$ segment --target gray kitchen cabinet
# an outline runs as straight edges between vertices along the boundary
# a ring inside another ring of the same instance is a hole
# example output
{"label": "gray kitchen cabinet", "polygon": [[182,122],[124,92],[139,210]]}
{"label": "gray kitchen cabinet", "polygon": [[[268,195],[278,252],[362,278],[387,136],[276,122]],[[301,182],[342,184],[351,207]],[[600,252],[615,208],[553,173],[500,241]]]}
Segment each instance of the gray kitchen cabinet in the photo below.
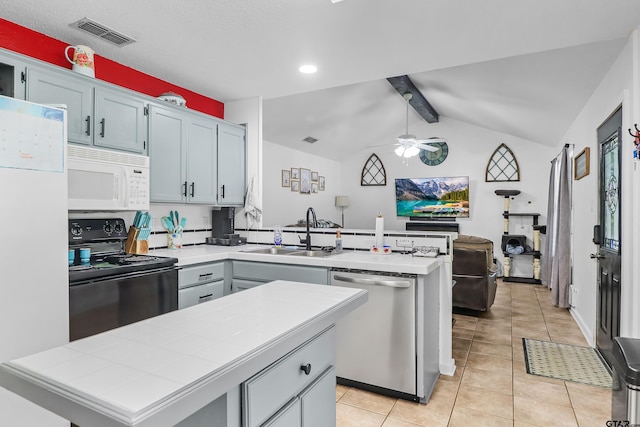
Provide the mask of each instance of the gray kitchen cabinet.
{"label": "gray kitchen cabinet", "polygon": [[187,144],[187,178],[188,192],[187,197],[189,202],[203,204],[216,204],[217,180],[217,122],[212,119],[202,117],[193,117],[188,121]]}
{"label": "gray kitchen cabinet", "polygon": [[226,262],[220,262],[210,263],[183,268],[178,271],[178,308],[182,309],[224,296],[225,272],[225,268]]}
{"label": "gray kitchen cabinet", "polygon": [[96,83],[88,77],[76,75],[68,70],[55,70],[42,67],[28,67],[27,72],[26,99],[33,102],[48,104],[65,104],[67,108],[68,134],[68,141],[72,143],[95,146],[101,148],[144,154],[147,150],[146,146],[147,130],[145,111],[146,103],[143,98],[125,90],[108,88],[101,82]]}
{"label": "gray kitchen cabinet", "polygon": [[187,148],[186,141],[186,117],[168,109],[151,104],[149,114],[149,146],[150,168],[150,201],[155,202],[170,202],[177,203],[186,202],[186,152]]}
{"label": "gray kitchen cabinet", "polygon": [[219,188],[218,197],[218,205],[243,206],[244,200],[246,189],[246,127],[227,123],[220,123],[218,127],[218,184]]}
{"label": "gray kitchen cabinet", "polygon": [[216,172],[217,154],[217,120],[152,104],[149,113],[149,146],[151,185],[151,202],[216,204],[217,176]]}
{"label": "gray kitchen cabinet", "polygon": [[131,94],[125,91],[96,87],[94,95],[94,106],[95,110],[94,125],[94,145],[99,147],[143,154],[147,151],[146,144],[147,128],[145,112],[146,103],[143,98]]}
{"label": "gray kitchen cabinet", "polygon": [[0,52],[0,95],[20,99],[25,99],[25,90],[26,72],[27,64],[11,53]]}
{"label": "gray kitchen cabinet", "polygon": [[95,130],[93,120],[93,92],[94,86],[88,81],[65,73],[35,68],[28,68],[27,73],[27,100],[38,103],[49,104],[65,104],[67,111],[67,122],[68,142],[86,145],[91,145],[93,141],[93,134]]}
{"label": "gray kitchen cabinet", "polygon": [[300,415],[301,407],[301,403],[299,398],[295,398],[283,408],[271,419],[264,424],[263,427],[301,427],[301,419]]}
{"label": "gray kitchen cabinet", "polygon": [[332,327],[317,335],[242,384],[242,427],[298,427],[302,426],[321,427],[335,425],[335,370],[333,366],[335,362],[335,327]]}
{"label": "gray kitchen cabinet", "polygon": [[272,281],[277,280],[284,280],[320,284],[329,284],[329,270],[325,267],[307,266],[299,265],[246,261],[232,260],[232,275],[231,292],[234,293]]}
{"label": "gray kitchen cabinet", "polygon": [[302,427],[323,427],[335,425],[336,419],[335,391],[336,385],[336,377],[335,368],[332,366],[325,370],[323,374],[312,384],[300,394]]}

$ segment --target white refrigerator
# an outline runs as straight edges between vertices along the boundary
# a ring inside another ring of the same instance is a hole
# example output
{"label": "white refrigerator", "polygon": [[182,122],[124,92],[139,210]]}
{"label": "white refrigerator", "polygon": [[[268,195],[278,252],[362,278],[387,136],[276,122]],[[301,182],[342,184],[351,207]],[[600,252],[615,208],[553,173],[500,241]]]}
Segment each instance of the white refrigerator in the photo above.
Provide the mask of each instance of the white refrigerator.
{"label": "white refrigerator", "polygon": [[[66,111],[60,109],[0,96],[0,363],[68,343],[68,303],[67,222]],[[0,426],[45,427],[69,426],[69,422],[0,387]]]}

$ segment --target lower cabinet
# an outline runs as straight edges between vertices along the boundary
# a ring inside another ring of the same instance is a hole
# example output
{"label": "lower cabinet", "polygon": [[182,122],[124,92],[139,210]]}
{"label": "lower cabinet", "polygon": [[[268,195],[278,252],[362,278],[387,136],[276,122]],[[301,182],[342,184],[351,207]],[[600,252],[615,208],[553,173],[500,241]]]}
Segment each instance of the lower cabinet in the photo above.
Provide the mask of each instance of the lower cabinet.
{"label": "lower cabinet", "polygon": [[286,264],[268,263],[248,261],[237,261],[233,260],[232,265],[233,272],[232,275],[231,292],[233,293],[248,289],[275,280],[284,280],[304,282],[318,284],[329,284],[329,270],[325,267],[318,267]]}
{"label": "lower cabinet", "polygon": [[214,282],[188,287],[183,289],[179,289],[178,294],[178,309],[182,309],[218,298],[222,297],[224,294],[224,280],[220,280]]}
{"label": "lower cabinet", "polygon": [[335,367],[335,326],[327,330],[313,338],[242,384],[242,427],[322,427],[335,426]]}
{"label": "lower cabinet", "polygon": [[216,262],[214,263],[204,264],[191,267],[182,268],[178,273],[178,308],[181,309],[218,298],[224,296],[225,274],[225,262]]}

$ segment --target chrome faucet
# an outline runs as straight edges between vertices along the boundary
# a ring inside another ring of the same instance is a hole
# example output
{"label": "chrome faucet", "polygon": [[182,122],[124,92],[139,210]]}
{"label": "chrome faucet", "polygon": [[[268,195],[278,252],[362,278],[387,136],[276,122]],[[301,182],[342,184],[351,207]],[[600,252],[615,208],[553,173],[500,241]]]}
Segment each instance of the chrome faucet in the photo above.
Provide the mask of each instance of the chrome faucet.
{"label": "chrome faucet", "polygon": [[304,239],[299,238],[300,242],[301,243],[305,243],[306,245],[306,250],[309,251],[311,250],[311,246],[310,225],[309,216],[310,212],[312,214],[313,222],[313,226],[315,229],[317,223],[316,214],[313,208],[310,206],[307,210],[306,215],[306,239],[302,240]]}

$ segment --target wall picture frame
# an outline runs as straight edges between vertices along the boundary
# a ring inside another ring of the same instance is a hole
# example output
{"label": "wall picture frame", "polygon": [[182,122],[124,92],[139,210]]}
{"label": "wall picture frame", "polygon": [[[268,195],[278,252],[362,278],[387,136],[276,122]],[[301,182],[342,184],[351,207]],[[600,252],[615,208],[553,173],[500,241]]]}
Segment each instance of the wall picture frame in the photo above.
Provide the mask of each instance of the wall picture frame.
{"label": "wall picture frame", "polygon": [[585,147],[579,154],[574,157],[574,180],[578,180],[590,174],[590,147]]}
{"label": "wall picture frame", "polygon": [[312,182],[311,185],[311,193],[313,194],[317,194],[319,190],[318,189],[318,183],[314,182]]}
{"label": "wall picture frame", "polygon": [[319,176],[317,171],[312,171],[311,174],[311,182],[317,182]]}
{"label": "wall picture frame", "polygon": [[311,173],[310,169],[300,168],[300,193],[303,194],[311,194]]}
{"label": "wall picture frame", "polygon": [[299,180],[300,178],[300,169],[298,168],[291,168],[291,180]]}
{"label": "wall picture frame", "polygon": [[290,187],[292,192],[299,192],[300,190],[300,182],[297,180],[291,180]]}
{"label": "wall picture frame", "polygon": [[290,187],[290,174],[291,176],[290,170],[282,170],[281,175],[281,186],[284,187]]}
{"label": "wall picture frame", "polygon": [[325,191],[325,183],[326,185],[325,177],[323,176],[319,176],[318,178],[318,182],[319,190],[321,191]]}

